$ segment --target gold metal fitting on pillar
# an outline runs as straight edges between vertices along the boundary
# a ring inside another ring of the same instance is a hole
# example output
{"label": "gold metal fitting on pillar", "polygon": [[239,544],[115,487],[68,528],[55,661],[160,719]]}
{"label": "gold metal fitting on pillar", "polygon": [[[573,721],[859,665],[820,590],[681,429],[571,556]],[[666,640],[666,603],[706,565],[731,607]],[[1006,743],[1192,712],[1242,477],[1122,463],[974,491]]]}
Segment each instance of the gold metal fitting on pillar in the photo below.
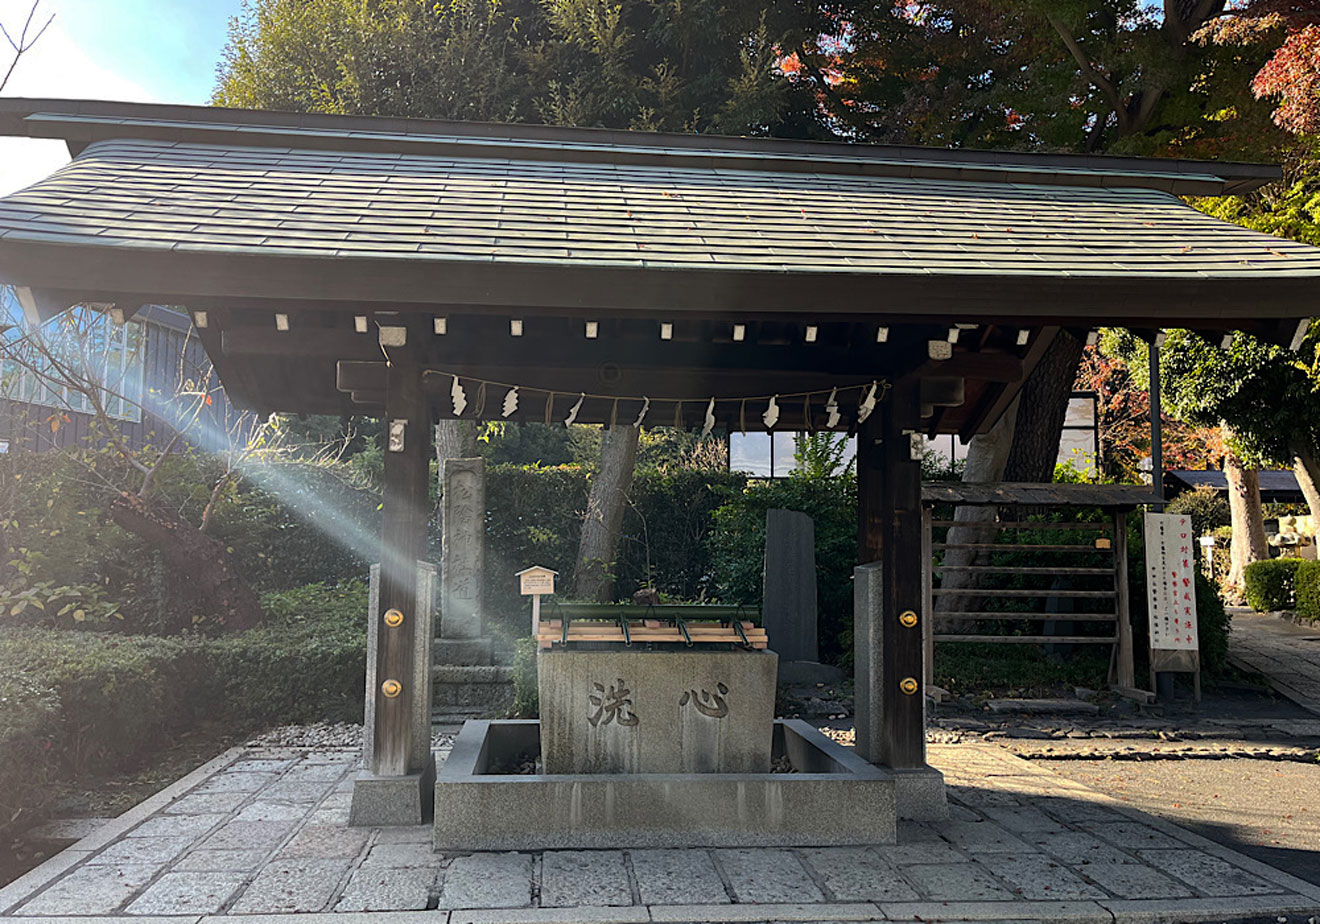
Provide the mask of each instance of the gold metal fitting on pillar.
{"label": "gold metal fitting on pillar", "polygon": [[919,686],[917,680],[912,677],[907,677],[902,680],[899,685],[900,689],[904,694],[913,695],[918,691]]}
{"label": "gold metal fitting on pillar", "polygon": [[399,610],[391,607],[384,615],[383,619],[386,625],[392,628],[400,626],[404,620],[404,614]]}
{"label": "gold metal fitting on pillar", "polygon": [[387,679],[381,685],[381,691],[384,696],[389,699],[397,698],[401,693],[403,688],[401,683],[397,680],[393,679]]}
{"label": "gold metal fitting on pillar", "polygon": [[913,610],[907,610],[902,613],[899,618],[899,622],[905,627],[911,628],[916,626],[918,622],[918,616]]}

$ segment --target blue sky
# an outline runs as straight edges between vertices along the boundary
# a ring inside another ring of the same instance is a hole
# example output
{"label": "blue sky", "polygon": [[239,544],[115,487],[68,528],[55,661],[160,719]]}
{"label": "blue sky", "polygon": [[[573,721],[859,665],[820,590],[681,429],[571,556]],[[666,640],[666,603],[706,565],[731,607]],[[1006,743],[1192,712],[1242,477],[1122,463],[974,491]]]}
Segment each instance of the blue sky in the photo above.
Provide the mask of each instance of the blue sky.
{"label": "blue sky", "polygon": [[[240,12],[242,0],[40,0],[41,22],[52,13],[56,16],[49,29],[19,63],[3,94],[7,96],[121,99],[135,101],[204,104],[209,101],[230,18]],[[0,139],[0,195],[17,189],[51,172],[68,159],[61,142]],[[21,28],[32,0],[0,0],[0,21],[10,30]]]}

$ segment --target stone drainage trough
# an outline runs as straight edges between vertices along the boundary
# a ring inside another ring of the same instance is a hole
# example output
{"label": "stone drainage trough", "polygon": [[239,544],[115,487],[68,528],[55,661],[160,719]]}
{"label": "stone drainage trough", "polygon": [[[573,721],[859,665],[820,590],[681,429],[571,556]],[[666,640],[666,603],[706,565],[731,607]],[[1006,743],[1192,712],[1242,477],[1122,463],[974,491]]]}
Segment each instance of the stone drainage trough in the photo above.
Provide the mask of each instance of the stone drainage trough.
{"label": "stone drainage trough", "polygon": [[794,772],[746,773],[603,773],[539,774],[518,771],[534,765],[541,750],[540,723],[535,720],[467,721],[435,782],[434,845],[440,851],[658,847],[817,846],[895,843],[896,781],[892,771],[871,765],[800,720],[775,720],[770,750],[775,765],[791,764]]}

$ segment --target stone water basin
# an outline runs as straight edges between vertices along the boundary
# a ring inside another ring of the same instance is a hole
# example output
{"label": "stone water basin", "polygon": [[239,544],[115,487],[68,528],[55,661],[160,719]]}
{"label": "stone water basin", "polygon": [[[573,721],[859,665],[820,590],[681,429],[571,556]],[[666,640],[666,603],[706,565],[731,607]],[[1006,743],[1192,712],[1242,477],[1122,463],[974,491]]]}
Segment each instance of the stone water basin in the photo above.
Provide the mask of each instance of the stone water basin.
{"label": "stone water basin", "polygon": [[538,720],[467,721],[435,781],[434,846],[439,851],[572,849],[701,846],[821,846],[895,843],[896,781],[893,771],[871,765],[801,720],[773,720],[769,754],[776,765],[790,764],[794,772],[596,773],[532,774],[512,772],[541,754],[541,728]]}

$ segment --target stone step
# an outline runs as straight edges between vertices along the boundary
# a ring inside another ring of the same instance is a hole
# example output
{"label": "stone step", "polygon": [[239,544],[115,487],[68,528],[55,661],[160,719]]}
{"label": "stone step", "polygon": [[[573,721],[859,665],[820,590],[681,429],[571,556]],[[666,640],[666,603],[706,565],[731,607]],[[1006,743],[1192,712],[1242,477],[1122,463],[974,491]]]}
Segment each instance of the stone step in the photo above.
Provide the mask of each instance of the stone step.
{"label": "stone step", "polygon": [[433,707],[439,711],[479,709],[490,715],[503,715],[512,707],[514,695],[512,667],[503,665],[471,666],[435,665],[432,672],[434,687]]}
{"label": "stone step", "polygon": [[433,661],[434,665],[457,666],[490,666],[493,662],[493,643],[490,638],[456,639],[436,638],[433,644]]}

